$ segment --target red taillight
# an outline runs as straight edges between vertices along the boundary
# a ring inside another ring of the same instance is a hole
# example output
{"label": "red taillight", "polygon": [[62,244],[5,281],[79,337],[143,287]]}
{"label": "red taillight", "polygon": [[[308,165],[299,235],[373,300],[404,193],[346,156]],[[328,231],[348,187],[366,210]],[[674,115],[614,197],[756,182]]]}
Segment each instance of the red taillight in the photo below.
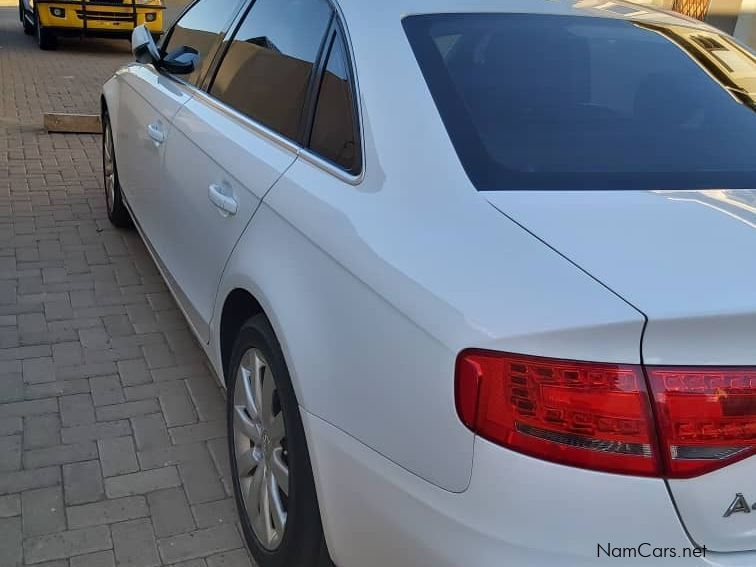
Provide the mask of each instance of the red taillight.
{"label": "red taillight", "polygon": [[667,476],[674,478],[688,478],[707,473],[756,453],[756,368],[696,368],[646,367],[647,373],[656,408],[659,433]]}
{"label": "red taillight", "polygon": [[460,354],[457,363],[457,409],[462,421],[479,435],[511,449],[536,457],[568,465],[610,472],[640,475],[658,475],[659,469],[650,409],[642,370],[637,366],[578,362],[516,355],[475,350],[468,350]]}
{"label": "red taillight", "polygon": [[510,449],[553,462],[607,472],[675,478],[688,478],[710,472],[756,453],[756,368],[695,368],[645,367],[653,399],[656,429],[642,366],[571,361],[467,349],[458,356],[456,371],[456,406],[462,422],[480,436]]}

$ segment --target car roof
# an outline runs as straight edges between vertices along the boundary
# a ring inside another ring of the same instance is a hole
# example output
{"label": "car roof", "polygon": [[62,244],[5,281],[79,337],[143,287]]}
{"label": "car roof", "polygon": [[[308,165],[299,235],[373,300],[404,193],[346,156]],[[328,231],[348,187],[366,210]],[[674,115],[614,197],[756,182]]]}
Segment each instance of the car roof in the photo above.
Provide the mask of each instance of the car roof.
{"label": "car roof", "polygon": [[470,0],[463,2],[456,0],[382,0],[378,2],[367,2],[363,0],[334,0],[349,19],[355,18],[371,18],[374,10],[385,16],[388,11],[400,19],[410,15],[440,13],[507,13],[553,15],[566,15],[599,18],[609,18],[643,22],[651,24],[680,25],[714,31],[718,33],[722,32],[702,22],[675,12],[660,9],[652,6],[619,0]]}

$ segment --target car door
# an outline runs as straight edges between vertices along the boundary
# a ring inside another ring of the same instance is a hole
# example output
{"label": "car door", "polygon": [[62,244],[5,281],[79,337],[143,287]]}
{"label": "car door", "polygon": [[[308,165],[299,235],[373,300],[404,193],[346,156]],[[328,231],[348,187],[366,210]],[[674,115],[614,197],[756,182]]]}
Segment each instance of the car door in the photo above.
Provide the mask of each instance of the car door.
{"label": "car door", "polygon": [[172,251],[165,255],[166,267],[178,291],[177,295],[197,334],[202,340],[209,340],[209,326],[218,287],[227,259],[266,193],[296,159],[303,134],[302,118],[332,14],[330,6],[325,0],[256,0],[228,44],[207,93],[200,93],[181,108],[174,120],[175,132],[166,150],[164,191],[158,209],[167,212],[161,219]]}
{"label": "car door", "polygon": [[162,168],[166,144],[171,137],[173,129],[171,123],[179,108],[190,100],[221,42],[222,32],[226,29],[242,1],[232,2],[225,0],[201,0],[191,6],[178,20],[162,47],[163,53],[168,53],[184,45],[194,44],[199,53],[198,63],[193,73],[183,76],[171,76],[151,65],[134,64],[119,73],[122,83],[118,99],[118,127],[115,132],[118,157],[119,176],[126,198],[143,233],[151,246],[165,240],[162,219],[165,213],[158,209],[163,182]]}

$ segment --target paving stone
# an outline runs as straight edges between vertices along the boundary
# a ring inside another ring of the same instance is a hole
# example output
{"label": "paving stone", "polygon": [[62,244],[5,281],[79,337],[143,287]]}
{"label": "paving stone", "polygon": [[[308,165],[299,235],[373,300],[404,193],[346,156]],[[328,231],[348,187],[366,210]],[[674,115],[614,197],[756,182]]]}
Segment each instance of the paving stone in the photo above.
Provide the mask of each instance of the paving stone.
{"label": "paving stone", "polygon": [[2,558],[2,563],[3,567],[14,567],[21,566],[22,562],[22,539],[21,518],[6,518],[0,519],[0,558]]}
{"label": "paving stone", "polygon": [[115,498],[132,495],[143,494],[157,490],[173,487],[182,485],[177,471],[174,466],[168,467],[113,477],[105,478],[105,488],[108,498]]}
{"label": "paving stone", "polygon": [[40,357],[42,358],[27,359],[22,362],[22,372],[24,381],[30,384],[55,381],[55,371],[53,365],[53,357]]}
{"label": "paving stone", "polygon": [[95,406],[118,404],[123,403],[125,400],[122,386],[118,376],[100,376],[89,379],[93,401]]}
{"label": "paving stone", "polygon": [[246,550],[244,549],[239,549],[227,552],[226,552],[208,557],[207,560],[208,567],[254,567]]}
{"label": "paving stone", "polygon": [[23,532],[25,537],[42,535],[66,530],[66,523],[62,490],[60,486],[25,491],[21,494],[22,506]]}
{"label": "paving stone", "polygon": [[[58,380],[54,382],[27,385],[25,391],[25,399],[32,400],[54,396],[80,394],[89,392],[89,385],[87,379],[72,379],[70,380]],[[60,374],[59,371],[56,376]]]}
{"label": "paving stone", "polygon": [[223,420],[226,412],[225,405],[225,399],[222,394],[220,389],[213,380],[206,377],[199,377],[195,376],[188,379],[186,382],[192,398],[202,421]]}
{"label": "paving stone", "polygon": [[140,495],[109,500],[77,506],[69,506],[67,510],[68,524],[71,529],[98,525],[115,523],[149,516],[150,512],[144,496]]}
{"label": "paving stone", "polygon": [[97,458],[97,448],[94,442],[89,441],[67,445],[61,445],[45,448],[25,451],[23,455],[23,463],[25,468],[36,468],[75,462],[84,461]]}
{"label": "paving stone", "polygon": [[75,342],[59,343],[52,345],[53,353],[53,360],[56,367],[74,366],[79,365],[83,362],[83,355],[81,343],[77,341]]}
{"label": "paving stone", "polygon": [[197,376],[213,381],[205,364],[190,364],[178,366],[155,369],[151,371],[152,377],[156,382],[165,381],[185,379],[191,378]]}
{"label": "paving stone", "polygon": [[99,461],[94,460],[84,462],[69,464],[63,466],[63,474],[65,493],[65,501],[68,506],[72,505],[83,504],[100,500],[105,496],[100,465]]}
{"label": "paving stone", "polygon": [[116,524],[111,527],[115,556],[120,567],[156,567],[160,565],[160,560],[157,549],[152,524],[148,519],[139,519]]}
{"label": "paving stone", "polygon": [[97,526],[88,528],[73,530],[29,538],[24,540],[23,545],[25,560],[27,564],[34,564],[56,559],[66,558],[93,552],[111,549],[113,546],[108,526]]}
{"label": "paving stone", "polygon": [[0,435],[3,436],[18,434],[23,433],[23,422],[22,418],[18,417],[0,418]]}
{"label": "paving stone", "polygon": [[183,561],[173,564],[169,567],[207,567],[207,564],[204,558],[192,559],[194,560]]}
{"label": "paving stone", "polygon": [[70,562],[70,567],[115,567],[115,560],[113,551],[107,550],[109,551],[104,551],[71,557]]}
{"label": "paving stone", "polygon": [[159,405],[155,399],[149,399],[108,406],[103,406],[96,408],[97,421],[109,421],[125,419],[141,415],[145,415],[155,413],[160,411]]}
{"label": "paving stone", "polygon": [[228,450],[228,440],[224,438],[210,440],[207,444],[209,450],[215,466],[220,473],[222,483],[227,494],[230,495],[233,493],[232,477],[230,462],[230,458]]}
{"label": "paving stone", "polygon": [[60,474],[60,468],[56,466],[36,469],[0,473],[0,495],[14,493],[34,488],[52,486],[60,484],[61,479]]}
{"label": "paving stone", "polygon": [[169,391],[162,392],[159,396],[159,401],[168,427],[173,427],[191,424],[196,422],[198,417],[194,406],[184,386],[183,382],[170,382],[169,384],[177,386]]}
{"label": "paving stone", "polygon": [[159,540],[158,545],[162,559],[166,563],[173,563],[185,560],[208,556],[242,547],[243,543],[234,525],[223,525],[196,531],[189,534],[183,534]]}
{"label": "paving stone", "polygon": [[208,440],[216,438],[222,438],[226,436],[226,421],[220,421],[205,422],[179,427],[174,427],[168,430],[174,444],[182,444]]}
{"label": "paving stone", "polygon": [[[110,339],[104,327],[94,327],[90,328],[81,329],[78,331],[80,343],[85,349],[96,348],[104,348],[110,343]],[[87,291],[80,292],[81,293],[92,293]],[[73,291],[72,293],[72,301],[73,299]]]}
{"label": "paving stone", "polygon": [[222,499],[226,497],[226,493],[220,481],[220,475],[215,467],[207,450],[196,453],[192,461],[180,463],[178,467],[188,499],[192,504]]}
{"label": "paving stone", "polygon": [[47,414],[43,415],[28,416],[23,418],[24,426],[24,449],[36,449],[50,447],[60,445],[60,419],[58,414]]}
{"label": "paving stone", "polygon": [[[0,404],[0,418],[54,413],[58,413],[58,400],[55,398],[44,399]],[[5,377],[1,382],[5,382]]]}
{"label": "paving stone", "polygon": [[138,416],[131,419],[132,426],[137,447],[141,451],[153,449],[161,447],[169,446],[171,443],[163,417],[161,413],[149,414],[151,415]]}
{"label": "paving stone", "polygon": [[176,361],[175,356],[167,344],[161,343],[144,345],[142,348],[145,360],[149,369],[153,369],[171,367],[176,365]]}
{"label": "paving stone", "polygon": [[115,314],[102,317],[107,332],[110,337],[121,337],[134,334],[134,329],[126,315]]}
{"label": "paving stone", "polygon": [[103,475],[107,477],[128,474],[139,470],[134,444],[131,436],[106,439],[98,441],[98,446]]}
{"label": "paving stone", "polygon": [[176,535],[194,530],[195,524],[185,493],[181,488],[170,488],[149,493],[147,497],[151,513],[155,533],[158,538]]}
{"label": "paving stone", "polygon": [[138,452],[138,457],[140,464],[142,470],[146,470],[184,463],[190,462],[195,459],[196,455],[206,450],[204,443],[199,442],[190,444],[176,445]]}
{"label": "paving stone", "polygon": [[197,504],[192,506],[193,515],[198,528],[205,528],[226,523],[232,524],[238,521],[238,514],[234,498],[225,498],[227,499]]}
{"label": "paving stone", "polygon": [[120,421],[104,422],[61,429],[61,436],[64,443],[74,443],[88,441],[93,441],[124,436],[131,434],[131,427],[128,421],[124,420],[118,420]]}
{"label": "paving stone", "polygon": [[0,518],[5,518],[17,516],[21,514],[21,499],[19,494],[11,494],[13,495],[0,496]]}
{"label": "paving stone", "polygon": [[[9,409],[3,409],[3,405],[13,405],[8,402],[15,402],[24,399],[24,384],[22,376],[20,361],[13,361],[6,363],[0,362],[0,376],[3,376],[0,380],[0,405],[0,417],[5,417],[9,415],[24,415],[16,413],[7,414],[3,412]],[[3,370],[2,365],[7,367],[11,365],[18,368],[18,370]],[[14,411],[17,411],[14,407]]]}
{"label": "paving stone", "polygon": [[51,356],[51,347],[48,345],[35,345],[33,346],[22,346],[14,348],[0,348],[0,361],[18,361],[29,358],[35,358]]}
{"label": "paving stone", "polygon": [[21,459],[22,439],[21,435],[8,436],[0,437],[0,471],[11,471],[21,469]]}
{"label": "paving stone", "polygon": [[70,304],[70,301],[56,301],[52,302],[44,302],[44,309],[45,317],[48,322],[57,320],[70,319],[73,317],[73,311]]}
{"label": "paving stone", "polygon": [[64,396],[60,398],[60,407],[62,426],[67,427],[89,424],[95,422],[95,415],[92,400],[90,394],[75,394],[77,395]]}
{"label": "paving stone", "polygon": [[133,386],[152,382],[152,377],[144,359],[138,358],[139,359],[119,361],[117,365],[121,381],[124,386]]}

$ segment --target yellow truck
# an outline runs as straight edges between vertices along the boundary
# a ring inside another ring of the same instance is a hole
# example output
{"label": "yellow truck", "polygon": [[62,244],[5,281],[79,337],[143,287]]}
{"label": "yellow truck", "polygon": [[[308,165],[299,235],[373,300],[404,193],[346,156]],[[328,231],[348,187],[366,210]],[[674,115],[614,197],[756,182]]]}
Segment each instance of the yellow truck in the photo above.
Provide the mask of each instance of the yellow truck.
{"label": "yellow truck", "polygon": [[144,23],[156,39],[162,34],[164,6],[163,0],[19,0],[19,13],[25,34],[36,36],[39,47],[46,50],[56,48],[58,36],[114,37],[129,38],[134,28]]}

